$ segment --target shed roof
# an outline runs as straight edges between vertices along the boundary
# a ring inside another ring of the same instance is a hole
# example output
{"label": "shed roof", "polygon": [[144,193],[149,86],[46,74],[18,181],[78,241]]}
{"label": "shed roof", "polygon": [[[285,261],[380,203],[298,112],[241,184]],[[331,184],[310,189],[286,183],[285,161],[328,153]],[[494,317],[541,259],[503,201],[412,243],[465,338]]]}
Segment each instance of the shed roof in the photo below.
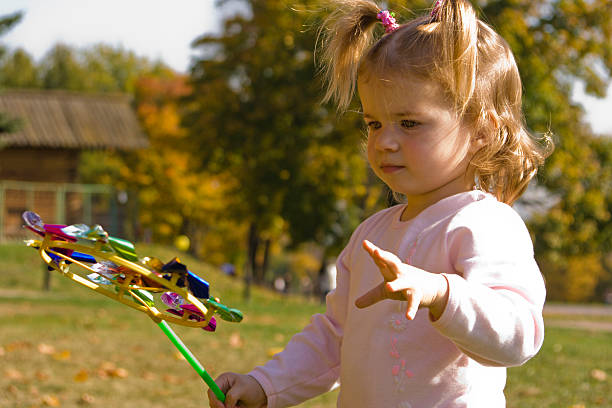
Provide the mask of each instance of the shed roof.
{"label": "shed roof", "polygon": [[0,92],[0,111],[12,117],[21,119],[22,125],[18,131],[8,134],[0,134],[0,141],[6,146],[68,148],[82,149],[97,148],[136,149],[148,147],[148,139],[141,129],[135,114],[130,104],[131,100],[126,94],[90,94],[65,91],[35,90],[9,90]]}

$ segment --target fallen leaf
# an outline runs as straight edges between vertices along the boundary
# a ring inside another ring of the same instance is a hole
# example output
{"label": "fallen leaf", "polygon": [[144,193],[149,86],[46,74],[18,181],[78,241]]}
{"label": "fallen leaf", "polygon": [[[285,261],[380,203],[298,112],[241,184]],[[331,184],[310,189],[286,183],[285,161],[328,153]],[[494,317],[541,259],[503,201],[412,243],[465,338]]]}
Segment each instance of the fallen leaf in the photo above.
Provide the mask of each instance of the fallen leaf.
{"label": "fallen leaf", "polygon": [[39,353],[46,355],[52,355],[56,352],[54,347],[52,345],[44,344],[46,343],[42,343],[37,346]]}
{"label": "fallen leaf", "polygon": [[75,382],[83,382],[87,381],[89,377],[89,373],[88,372],[86,369],[81,369],[73,378]]}
{"label": "fallen leaf", "polygon": [[95,398],[89,394],[86,394],[86,393],[82,395],[81,396],[78,402],[80,403],[78,404],[92,404],[95,402]]}
{"label": "fallen leaf", "polygon": [[24,379],[24,376],[20,371],[13,368],[9,368],[4,370],[5,378],[6,378],[10,380],[20,381]]}
{"label": "fallen leaf", "polygon": [[145,348],[141,345],[136,345],[132,346],[131,350],[134,352],[142,352],[144,349]]}
{"label": "fallen leaf", "polygon": [[110,370],[109,375],[114,378],[127,378],[129,374],[127,370],[119,367],[113,370]]}
{"label": "fallen leaf", "polygon": [[578,403],[580,404],[574,404],[569,407],[571,408],[586,408],[584,404]]}
{"label": "fallen leaf", "polygon": [[54,407],[60,407],[61,403],[58,397],[54,395],[44,395],[42,398],[42,403],[47,406]]}
{"label": "fallen leaf", "polygon": [[30,394],[34,396],[38,396],[39,395],[39,391],[37,387],[32,385],[29,389]]}
{"label": "fallen leaf", "polygon": [[177,351],[176,350],[173,354],[175,359],[178,360],[185,360],[185,358],[181,352]]}
{"label": "fallen leaf", "polygon": [[116,366],[113,362],[105,361],[100,364],[99,369],[106,370],[112,370],[116,368]]}
{"label": "fallen leaf", "polygon": [[8,386],[7,389],[8,392],[13,395],[17,395],[19,391],[17,387],[14,385],[12,384]]}
{"label": "fallen leaf", "polygon": [[64,351],[53,353],[52,356],[54,360],[60,361],[69,360],[71,356],[71,352],[68,350],[62,350]]}
{"label": "fallen leaf", "polygon": [[606,380],[607,379],[607,375],[606,372],[600,369],[593,369],[591,372],[591,377],[598,381],[602,382]]}
{"label": "fallen leaf", "polygon": [[116,365],[114,363],[107,361],[103,361],[100,365],[97,370],[97,373],[98,377],[103,378],[107,378],[109,377],[111,372],[116,369]]}
{"label": "fallen leaf", "polygon": [[45,381],[49,379],[49,374],[43,371],[38,370],[38,371],[35,372],[35,377],[40,381]]}
{"label": "fallen leaf", "polygon": [[239,333],[235,333],[231,334],[229,340],[229,345],[233,348],[242,348],[243,346],[243,341]]}
{"label": "fallen leaf", "polygon": [[162,380],[164,383],[173,384],[179,384],[180,380],[178,377],[170,374],[165,374],[162,376]]}
{"label": "fallen leaf", "polygon": [[14,351],[27,349],[31,347],[31,343],[30,343],[26,341],[17,341],[10,343],[5,346],[5,351],[8,352],[14,352]]}
{"label": "fallen leaf", "polygon": [[540,388],[533,386],[529,386],[520,392],[522,393],[520,394],[527,396],[535,396],[539,394],[540,394],[541,391]]}
{"label": "fallen leaf", "polygon": [[155,379],[156,377],[154,373],[149,371],[144,371],[146,372],[143,372],[141,377],[145,380],[150,381]]}
{"label": "fallen leaf", "polygon": [[4,356],[5,355],[5,351],[4,347],[0,346],[0,356]]}
{"label": "fallen leaf", "polygon": [[267,350],[267,355],[268,357],[272,357],[277,354],[281,352],[285,348],[281,347],[272,347]]}

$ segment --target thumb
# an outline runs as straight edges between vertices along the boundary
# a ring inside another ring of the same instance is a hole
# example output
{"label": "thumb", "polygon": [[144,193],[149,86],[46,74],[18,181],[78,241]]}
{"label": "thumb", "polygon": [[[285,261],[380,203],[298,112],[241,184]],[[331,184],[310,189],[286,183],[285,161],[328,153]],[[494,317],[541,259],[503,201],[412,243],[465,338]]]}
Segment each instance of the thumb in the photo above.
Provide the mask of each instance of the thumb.
{"label": "thumb", "polygon": [[420,291],[413,290],[406,296],[408,299],[408,304],[406,313],[406,317],[410,320],[414,319],[419,308],[422,299],[422,295]]}
{"label": "thumb", "polygon": [[382,282],[382,283],[372,289],[363,295],[355,301],[355,305],[359,308],[365,308],[370,306],[378,302],[387,298],[388,297],[386,287],[386,282]]}
{"label": "thumb", "polygon": [[[233,379],[230,373],[224,373],[215,379],[215,382],[224,394],[230,389],[234,383]],[[232,405],[227,405],[227,394],[225,404],[219,400],[214,392],[209,388],[207,392],[209,400],[209,404],[211,408],[225,408],[226,406],[230,407]]]}

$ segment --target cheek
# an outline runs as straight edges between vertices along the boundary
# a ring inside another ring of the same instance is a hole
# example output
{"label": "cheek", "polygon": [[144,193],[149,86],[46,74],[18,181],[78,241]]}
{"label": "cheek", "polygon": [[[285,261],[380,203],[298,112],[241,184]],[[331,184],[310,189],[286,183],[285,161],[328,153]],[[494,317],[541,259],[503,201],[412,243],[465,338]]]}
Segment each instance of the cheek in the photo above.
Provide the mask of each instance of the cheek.
{"label": "cheek", "polygon": [[375,153],[376,151],[373,137],[368,136],[367,138],[366,145],[366,152],[368,160],[371,164],[375,157]]}
{"label": "cheek", "polygon": [[401,144],[401,149],[404,155],[409,157],[416,158],[427,157],[431,155],[435,150],[435,146],[430,143],[424,142],[418,138],[414,138],[406,137]]}

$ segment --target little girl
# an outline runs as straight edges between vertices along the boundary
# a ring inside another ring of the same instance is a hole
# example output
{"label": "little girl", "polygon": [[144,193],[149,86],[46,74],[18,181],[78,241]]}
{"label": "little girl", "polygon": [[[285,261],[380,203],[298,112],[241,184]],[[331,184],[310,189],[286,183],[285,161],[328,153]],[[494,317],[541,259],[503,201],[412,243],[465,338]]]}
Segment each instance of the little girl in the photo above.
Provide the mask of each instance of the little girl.
{"label": "little girl", "polygon": [[[337,288],[328,295],[326,313],[313,316],[311,323],[269,362],[246,375],[225,372],[216,381],[227,396],[225,407],[282,407],[295,405],[327,391],[339,382],[338,407],[428,408],[437,407],[505,407],[506,367],[522,364],[539,352],[544,336],[542,309],[545,297],[544,282],[534,258],[532,242],[525,225],[510,205],[520,196],[552,148],[549,140],[538,145],[526,130],[521,111],[521,80],[509,45],[477,16],[467,0],[438,0],[430,14],[398,26],[393,16],[367,0],[345,0],[340,3],[324,28],[328,34],[325,50],[329,88],[325,99],[335,99],[344,110],[357,87],[368,131],[367,158],[375,174],[405,202],[374,214],[359,226],[337,260]],[[370,46],[375,24],[382,23],[386,33]],[[210,391],[210,407],[224,407]]]}

